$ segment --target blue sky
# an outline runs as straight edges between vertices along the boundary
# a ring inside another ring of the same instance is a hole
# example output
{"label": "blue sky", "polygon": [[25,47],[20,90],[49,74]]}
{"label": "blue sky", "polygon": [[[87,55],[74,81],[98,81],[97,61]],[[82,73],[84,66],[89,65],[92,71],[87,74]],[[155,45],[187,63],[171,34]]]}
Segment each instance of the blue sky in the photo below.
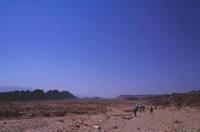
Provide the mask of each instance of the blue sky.
{"label": "blue sky", "polygon": [[[113,97],[119,94],[155,94],[173,92],[182,92],[200,88],[200,2],[197,0],[106,0],[15,0],[4,0],[0,2],[0,86],[18,86],[45,89],[43,90],[53,89],[68,90],[75,94],[83,96],[92,96]],[[6,89],[0,89],[2,92]]]}

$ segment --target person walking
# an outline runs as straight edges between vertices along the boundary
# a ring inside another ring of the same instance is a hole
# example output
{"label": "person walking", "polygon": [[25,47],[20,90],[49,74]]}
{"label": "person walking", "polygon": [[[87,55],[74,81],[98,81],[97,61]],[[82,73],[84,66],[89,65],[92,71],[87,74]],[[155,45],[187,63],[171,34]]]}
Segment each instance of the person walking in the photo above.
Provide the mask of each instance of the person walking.
{"label": "person walking", "polygon": [[134,116],[137,117],[137,113],[139,109],[139,106],[137,104],[133,109]]}
{"label": "person walking", "polygon": [[153,106],[151,105],[150,112],[152,115],[153,111]]}

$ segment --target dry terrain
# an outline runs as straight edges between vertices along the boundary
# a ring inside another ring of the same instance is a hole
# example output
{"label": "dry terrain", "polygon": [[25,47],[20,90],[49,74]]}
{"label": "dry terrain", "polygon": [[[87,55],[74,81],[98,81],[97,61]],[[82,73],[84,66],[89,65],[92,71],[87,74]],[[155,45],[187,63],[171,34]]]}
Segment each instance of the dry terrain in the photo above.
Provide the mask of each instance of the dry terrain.
{"label": "dry terrain", "polygon": [[137,117],[134,117],[131,110],[134,104],[142,102],[137,101],[113,100],[102,100],[99,99],[95,100],[74,100],[52,101],[46,101],[12,102],[0,102],[0,132],[200,132],[200,111],[199,107],[165,107],[161,106],[154,110],[152,115],[149,110],[149,105],[147,101],[141,103],[146,103],[146,111],[142,113],[139,112]]}

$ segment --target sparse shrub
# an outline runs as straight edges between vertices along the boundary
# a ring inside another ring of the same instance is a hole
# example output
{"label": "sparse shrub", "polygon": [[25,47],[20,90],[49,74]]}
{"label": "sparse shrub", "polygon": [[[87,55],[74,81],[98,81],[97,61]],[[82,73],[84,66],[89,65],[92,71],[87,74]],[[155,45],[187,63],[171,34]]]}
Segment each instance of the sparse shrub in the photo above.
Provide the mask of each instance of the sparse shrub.
{"label": "sparse shrub", "polygon": [[46,112],[45,113],[44,111],[43,116],[48,117],[50,117],[50,113]]}
{"label": "sparse shrub", "polygon": [[53,115],[56,116],[62,117],[66,115],[66,114],[65,110],[57,110],[53,112]]}
{"label": "sparse shrub", "polygon": [[6,109],[5,110],[1,110],[0,113],[0,117],[7,118],[14,117],[18,117],[22,115],[18,110]]}
{"label": "sparse shrub", "polygon": [[52,101],[38,101],[36,102],[18,102],[12,103],[12,105],[9,104],[11,103],[6,103],[0,102],[0,118],[28,118],[26,117],[32,118],[40,116],[47,117],[56,116],[60,116],[60,117],[64,116],[69,113],[70,114],[92,114],[105,113],[107,110],[106,105],[100,102],[96,103],[98,104],[94,103],[97,101],[82,101],[84,102],[79,101],[75,102],[71,101],[60,101],[56,102]]}

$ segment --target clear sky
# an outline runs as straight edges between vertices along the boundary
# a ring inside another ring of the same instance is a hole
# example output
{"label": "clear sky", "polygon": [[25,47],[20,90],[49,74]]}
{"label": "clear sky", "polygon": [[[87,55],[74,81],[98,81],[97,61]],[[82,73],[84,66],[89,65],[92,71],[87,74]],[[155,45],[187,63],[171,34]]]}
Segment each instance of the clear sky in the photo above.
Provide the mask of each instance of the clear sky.
{"label": "clear sky", "polygon": [[[68,90],[76,95],[87,96],[113,97],[119,94],[155,94],[173,92],[181,92],[200,89],[200,0],[0,0],[0,86],[18,86],[36,88],[40,88],[46,90],[51,89]],[[1,92],[7,89],[0,89]]]}

